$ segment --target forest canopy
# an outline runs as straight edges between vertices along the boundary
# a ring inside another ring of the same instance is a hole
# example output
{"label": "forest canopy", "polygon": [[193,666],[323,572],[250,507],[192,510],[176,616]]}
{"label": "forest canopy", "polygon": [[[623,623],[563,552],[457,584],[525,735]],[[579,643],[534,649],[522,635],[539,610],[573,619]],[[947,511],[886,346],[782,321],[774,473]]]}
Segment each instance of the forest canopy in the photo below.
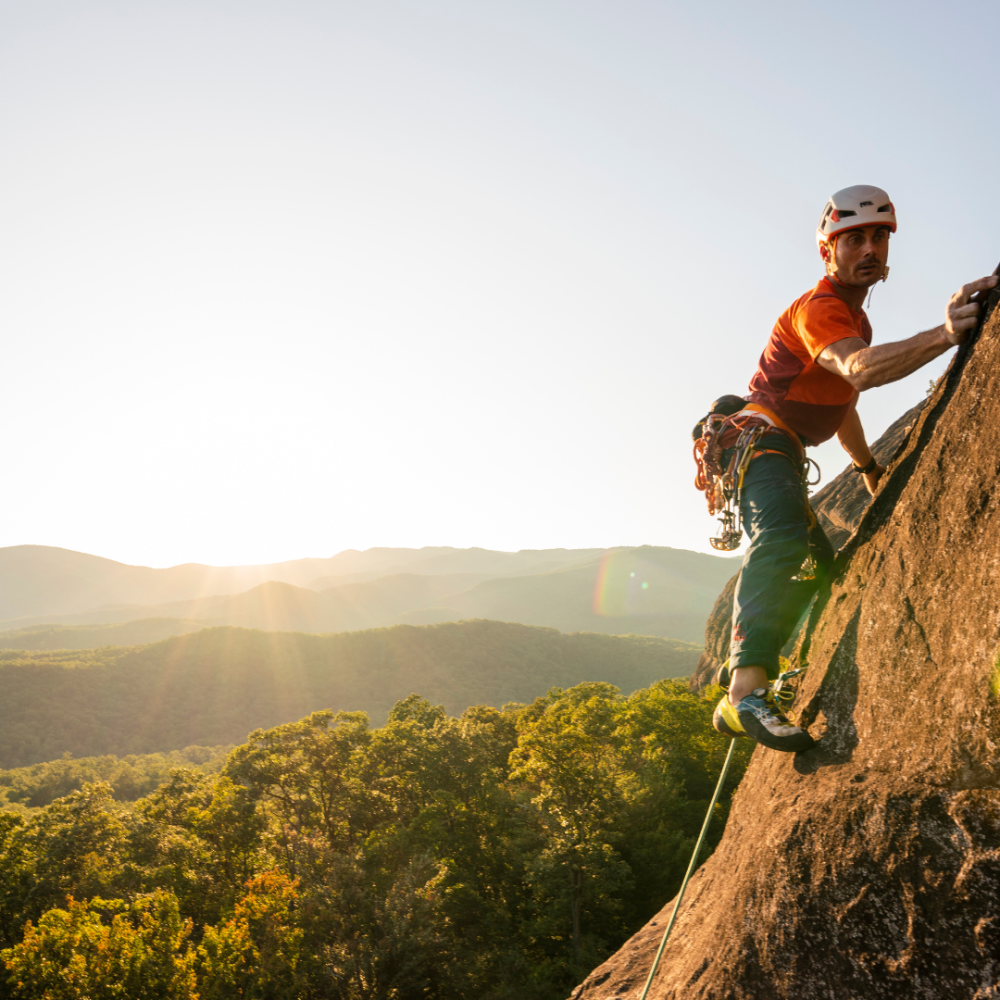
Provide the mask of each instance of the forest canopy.
{"label": "forest canopy", "polygon": [[[573,984],[654,914],[677,889],[728,745],[709,726],[717,689],[696,696],[678,680],[663,680],[625,697],[611,684],[594,682],[552,691],[528,704],[469,707],[458,717],[414,694],[396,703],[381,728],[371,729],[364,713],[321,711],[294,722],[254,731],[215,774],[178,766],[156,790],[132,803],[118,802],[106,781],[91,782],[29,815],[0,811],[0,952],[6,972],[1,995],[29,1000],[127,995],[168,1000],[254,997],[278,1000],[417,1000],[563,1000]],[[714,847],[750,750],[741,745],[710,835]]]}

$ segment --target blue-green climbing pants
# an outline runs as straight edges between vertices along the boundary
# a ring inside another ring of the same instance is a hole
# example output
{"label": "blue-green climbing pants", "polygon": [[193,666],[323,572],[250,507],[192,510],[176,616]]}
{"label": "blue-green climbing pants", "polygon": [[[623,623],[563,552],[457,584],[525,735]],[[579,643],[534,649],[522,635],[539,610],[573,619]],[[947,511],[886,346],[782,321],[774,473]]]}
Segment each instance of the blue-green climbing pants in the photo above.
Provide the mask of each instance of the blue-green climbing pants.
{"label": "blue-green climbing pants", "polygon": [[[778,677],[780,652],[831,566],[834,554],[831,543],[818,523],[810,530],[806,491],[798,460],[792,457],[791,446],[783,434],[767,435],[758,447],[779,449],[783,454],[765,453],[752,460],[745,475],[741,501],[741,515],[750,540],[735,589],[729,668],[762,666],[770,679]],[[814,580],[792,581],[810,554],[817,562]]]}

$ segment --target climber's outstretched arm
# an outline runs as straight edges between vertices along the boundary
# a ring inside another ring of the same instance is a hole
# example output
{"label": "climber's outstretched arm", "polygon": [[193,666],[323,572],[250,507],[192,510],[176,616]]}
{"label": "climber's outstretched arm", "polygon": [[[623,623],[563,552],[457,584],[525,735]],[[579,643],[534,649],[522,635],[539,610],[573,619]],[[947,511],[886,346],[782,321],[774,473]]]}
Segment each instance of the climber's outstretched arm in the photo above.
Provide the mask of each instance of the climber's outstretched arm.
{"label": "climber's outstretched arm", "polygon": [[954,346],[945,334],[945,327],[941,326],[904,340],[869,347],[861,338],[848,338],[829,345],[816,360],[819,365],[840,375],[856,390],[863,391],[904,378]]}
{"label": "climber's outstretched arm", "polygon": [[972,299],[975,294],[994,288],[999,280],[994,275],[967,284],[952,296],[947,308],[945,324],[902,341],[868,347],[861,338],[848,338],[829,345],[816,359],[819,365],[840,375],[856,389],[862,391],[904,378],[954,346],[963,342],[977,323],[980,304]]}

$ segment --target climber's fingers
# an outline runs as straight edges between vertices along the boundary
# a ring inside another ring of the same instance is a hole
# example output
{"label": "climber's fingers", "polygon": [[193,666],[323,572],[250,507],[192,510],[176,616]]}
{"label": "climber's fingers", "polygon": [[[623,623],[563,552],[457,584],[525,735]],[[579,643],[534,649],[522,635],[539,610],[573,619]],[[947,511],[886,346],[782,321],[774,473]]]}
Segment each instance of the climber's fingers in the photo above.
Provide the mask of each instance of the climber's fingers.
{"label": "climber's fingers", "polygon": [[949,314],[954,318],[960,318],[973,317],[979,314],[979,302],[971,302],[965,305],[955,307],[949,310]]}
{"label": "climber's fingers", "polygon": [[990,275],[964,285],[956,295],[960,295],[964,296],[964,301],[968,301],[976,293],[994,288],[1000,280],[997,275]]}
{"label": "climber's fingers", "polygon": [[978,301],[970,301],[974,297],[995,287],[998,282],[997,276],[988,276],[966,284],[952,296],[947,306],[945,327],[949,339],[954,343],[961,343],[966,339],[965,335],[976,326],[980,307]]}

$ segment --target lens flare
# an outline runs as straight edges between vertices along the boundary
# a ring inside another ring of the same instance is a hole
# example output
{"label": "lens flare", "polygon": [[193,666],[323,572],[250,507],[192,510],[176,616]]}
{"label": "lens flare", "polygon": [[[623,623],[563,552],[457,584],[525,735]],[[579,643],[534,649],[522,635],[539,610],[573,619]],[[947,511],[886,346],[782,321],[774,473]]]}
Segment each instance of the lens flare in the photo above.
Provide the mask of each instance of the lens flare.
{"label": "lens flare", "polygon": [[618,617],[654,613],[646,599],[652,592],[648,569],[634,552],[611,552],[603,556],[596,576],[592,610],[596,614],[608,617]]}

